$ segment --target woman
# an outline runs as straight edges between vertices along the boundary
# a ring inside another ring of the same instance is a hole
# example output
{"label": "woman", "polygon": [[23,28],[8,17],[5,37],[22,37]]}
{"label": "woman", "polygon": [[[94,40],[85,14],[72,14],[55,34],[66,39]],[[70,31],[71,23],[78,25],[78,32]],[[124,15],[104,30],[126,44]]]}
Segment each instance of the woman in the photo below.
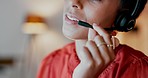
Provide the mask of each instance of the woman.
{"label": "woman", "polygon": [[[115,30],[122,31],[127,31],[134,27],[130,26],[134,26],[135,20],[139,15],[143,9],[146,3],[146,0],[65,0],[65,4],[63,18],[63,34],[68,38],[75,41],[74,42],[74,43],[69,44],[66,46],[62,48],[57,50],[49,55],[43,60],[38,76],[38,78],[146,78],[148,77],[147,72],[148,74],[148,57],[139,51],[133,49],[126,45],[122,45],[117,43],[119,41],[115,38],[111,36],[113,36],[117,35],[116,34]],[[78,23],[79,19],[92,25],[93,25],[93,29],[80,26]],[[108,30],[104,30],[104,28],[109,28],[114,30]],[[124,22],[125,24],[122,23]]]}

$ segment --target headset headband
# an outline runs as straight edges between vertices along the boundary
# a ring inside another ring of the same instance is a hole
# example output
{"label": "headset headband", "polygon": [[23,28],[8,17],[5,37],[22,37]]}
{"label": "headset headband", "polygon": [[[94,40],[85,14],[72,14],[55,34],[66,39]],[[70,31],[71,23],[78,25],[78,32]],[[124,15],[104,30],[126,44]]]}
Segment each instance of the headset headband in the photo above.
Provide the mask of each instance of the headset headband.
{"label": "headset headband", "polygon": [[135,8],[134,8],[132,13],[131,14],[132,17],[135,18],[137,18],[134,16],[136,16],[140,7],[141,1],[142,0],[136,0]]}

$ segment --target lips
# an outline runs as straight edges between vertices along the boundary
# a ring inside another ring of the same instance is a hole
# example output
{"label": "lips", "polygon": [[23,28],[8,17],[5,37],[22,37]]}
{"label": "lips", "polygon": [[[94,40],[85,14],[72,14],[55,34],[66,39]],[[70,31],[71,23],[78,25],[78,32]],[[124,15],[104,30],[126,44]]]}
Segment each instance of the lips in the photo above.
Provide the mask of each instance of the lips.
{"label": "lips", "polygon": [[80,21],[78,19],[72,16],[67,15],[68,19],[72,20],[73,21]]}
{"label": "lips", "polygon": [[77,25],[79,20],[76,16],[70,14],[66,14],[65,16],[65,20],[68,24],[72,24]]}

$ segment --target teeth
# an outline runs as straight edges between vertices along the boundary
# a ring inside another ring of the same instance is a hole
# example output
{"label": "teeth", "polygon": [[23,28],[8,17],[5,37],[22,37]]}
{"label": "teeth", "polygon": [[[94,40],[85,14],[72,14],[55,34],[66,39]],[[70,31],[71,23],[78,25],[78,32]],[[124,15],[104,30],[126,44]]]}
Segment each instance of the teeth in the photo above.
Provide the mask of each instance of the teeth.
{"label": "teeth", "polygon": [[80,21],[78,19],[70,17],[71,16],[66,16],[71,20],[76,21]]}

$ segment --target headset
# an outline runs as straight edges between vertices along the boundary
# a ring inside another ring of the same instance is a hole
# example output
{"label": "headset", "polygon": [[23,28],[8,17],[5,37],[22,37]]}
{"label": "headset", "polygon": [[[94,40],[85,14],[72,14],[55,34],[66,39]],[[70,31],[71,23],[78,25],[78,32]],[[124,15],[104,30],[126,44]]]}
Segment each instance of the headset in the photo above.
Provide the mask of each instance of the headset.
{"label": "headset", "polygon": [[125,9],[124,8],[119,11],[121,12],[118,13],[116,18],[114,22],[114,30],[116,30],[122,32],[126,32],[132,30],[134,28],[136,21],[136,19],[141,11],[142,11],[147,1],[148,0],[136,0],[136,2],[135,2],[133,10]]}

